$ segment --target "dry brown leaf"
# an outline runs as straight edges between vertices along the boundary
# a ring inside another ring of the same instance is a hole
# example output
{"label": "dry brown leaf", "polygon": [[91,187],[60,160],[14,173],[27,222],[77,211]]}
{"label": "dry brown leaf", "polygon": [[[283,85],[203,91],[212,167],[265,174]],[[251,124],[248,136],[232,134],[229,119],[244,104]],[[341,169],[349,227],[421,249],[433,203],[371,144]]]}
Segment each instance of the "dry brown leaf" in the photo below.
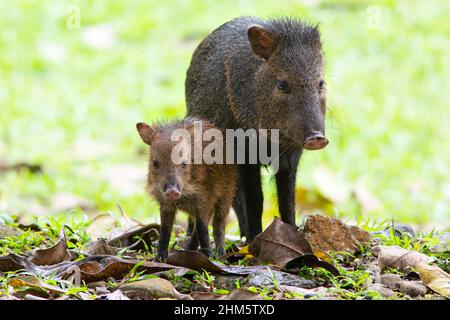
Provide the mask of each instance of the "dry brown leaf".
{"label": "dry brown leaf", "polygon": [[287,262],[284,267],[285,270],[297,269],[302,267],[303,266],[307,266],[313,268],[321,267],[328,271],[335,276],[339,276],[341,274],[340,273],[337,268],[333,266],[333,265],[325,261],[320,260],[316,255],[312,254],[307,254],[300,256],[293,259]]}
{"label": "dry brown leaf", "polygon": [[24,269],[26,265],[26,260],[24,257],[13,254],[8,254],[8,255],[0,257],[0,272],[4,272],[15,271],[22,269]]}
{"label": "dry brown leaf", "polygon": [[29,275],[25,275],[27,276],[21,276],[15,277],[11,279],[8,281],[8,285],[9,285],[16,289],[19,288],[23,287],[27,287],[35,289],[40,289],[49,292],[61,294],[64,294],[66,291],[56,286],[50,285],[43,282],[35,276]]}
{"label": "dry brown leaf", "polygon": [[450,276],[443,270],[436,266],[429,265],[424,262],[418,262],[415,266],[415,268],[418,272],[423,283],[435,292],[444,296],[448,299],[450,299]]}
{"label": "dry brown leaf", "polygon": [[107,244],[111,246],[120,247],[128,247],[135,250],[150,248],[152,247],[152,242],[153,242],[159,239],[160,225],[153,223],[143,226],[136,226],[124,231],[122,234],[108,241]]}
{"label": "dry brown leaf", "polygon": [[123,250],[120,248],[111,246],[107,244],[106,240],[102,239],[95,241],[86,245],[86,253],[89,255],[116,255],[119,251]]}
{"label": "dry brown leaf", "polygon": [[234,265],[230,266],[220,265],[209,260],[205,255],[200,252],[196,251],[191,251],[187,250],[185,251],[175,251],[167,258],[167,263],[181,267],[193,270],[200,272],[206,271],[210,273],[216,274],[243,275],[248,275],[258,270],[263,269],[267,269],[267,266],[236,266]]}
{"label": "dry brown leaf", "polygon": [[372,250],[374,254],[378,256],[378,264],[381,271],[388,267],[396,268],[403,272],[407,272],[411,271],[411,269],[416,267],[420,263],[428,263],[433,261],[434,259],[423,254],[415,251],[410,251],[406,249],[402,248],[398,246],[375,246]]}
{"label": "dry brown leaf", "polygon": [[167,259],[167,263],[178,266],[201,272],[205,271],[213,273],[224,273],[224,270],[212,262],[203,254],[197,251],[185,250],[187,251],[176,251],[171,254]]}
{"label": "dry brown leaf", "polygon": [[92,256],[77,262],[70,266],[66,266],[61,274],[61,278],[67,278],[74,273],[76,278],[79,274],[79,279],[87,283],[96,281],[105,280],[109,277],[116,279],[121,279],[133,268],[138,264],[140,265],[137,271],[144,270],[148,273],[152,273],[169,270],[170,269],[177,269],[177,266],[157,262],[134,260],[127,260],[112,256],[103,257],[101,256]]}
{"label": "dry brown leaf", "polygon": [[45,249],[40,249],[36,250],[32,257],[31,262],[36,265],[52,265],[57,264],[64,261],[70,260],[71,256],[67,248],[66,237],[63,228],[60,233],[59,238],[55,245],[49,248]]}
{"label": "dry brown leaf", "polygon": [[109,214],[101,214],[92,219],[91,224],[87,227],[86,232],[91,240],[96,240],[100,238],[108,238],[110,231],[117,227],[117,219]]}
{"label": "dry brown leaf", "polygon": [[310,246],[300,234],[296,228],[286,223],[282,222],[279,218],[275,217],[271,225],[264,230],[263,232],[256,236],[254,240],[249,244],[248,249],[249,253],[256,257],[260,263],[268,263],[280,266],[284,266],[289,261],[306,253],[311,253],[312,251]]}

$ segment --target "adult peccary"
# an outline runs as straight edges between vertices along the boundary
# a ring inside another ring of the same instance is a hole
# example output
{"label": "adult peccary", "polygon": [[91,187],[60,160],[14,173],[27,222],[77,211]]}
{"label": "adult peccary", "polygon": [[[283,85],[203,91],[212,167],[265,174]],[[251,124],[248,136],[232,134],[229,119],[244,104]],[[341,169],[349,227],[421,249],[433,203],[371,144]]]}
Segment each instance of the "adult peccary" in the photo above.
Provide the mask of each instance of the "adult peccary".
{"label": "adult peccary", "polygon": [[[299,20],[291,18],[264,20],[254,17],[241,17],[224,24],[214,31],[201,42],[194,53],[187,73],[186,86],[186,96],[188,115],[204,118],[223,128],[280,129],[280,148],[279,169],[276,175],[279,209],[282,220],[295,226],[295,186],[297,167],[303,149],[311,150],[324,148],[328,143],[324,131],[325,99],[325,83],[323,79],[323,61],[320,34],[317,28]],[[238,217],[241,233],[251,240],[262,230],[263,195],[261,185],[260,164],[240,164],[238,170],[238,191],[233,205]]]}

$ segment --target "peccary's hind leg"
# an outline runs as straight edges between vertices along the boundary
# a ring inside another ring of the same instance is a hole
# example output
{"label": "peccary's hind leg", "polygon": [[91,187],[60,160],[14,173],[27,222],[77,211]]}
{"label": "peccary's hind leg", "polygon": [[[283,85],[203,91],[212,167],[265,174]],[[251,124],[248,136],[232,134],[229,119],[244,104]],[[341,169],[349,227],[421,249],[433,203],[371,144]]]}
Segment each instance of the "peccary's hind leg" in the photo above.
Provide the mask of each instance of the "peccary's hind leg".
{"label": "peccary's hind leg", "polygon": [[276,175],[277,192],[278,196],[279,210],[282,221],[295,226],[295,194],[296,176],[298,164],[300,158],[301,152],[300,150],[289,150],[281,155],[279,165],[279,169]]}
{"label": "peccary's hind leg", "polygon": [[186,232],[187,236],[191,236],[193,234],[195,223],[195,219],[190,216],[188,216],[188,225],[187,230]]}
{"label": "peccary's hind leg", "polygon": [[191,235],[191,236],[187,245],[187,250],[194,250],[194,251],[198,249],[199,245],[199,239],[196,230],[195,225],[194,223],[193,229]]}

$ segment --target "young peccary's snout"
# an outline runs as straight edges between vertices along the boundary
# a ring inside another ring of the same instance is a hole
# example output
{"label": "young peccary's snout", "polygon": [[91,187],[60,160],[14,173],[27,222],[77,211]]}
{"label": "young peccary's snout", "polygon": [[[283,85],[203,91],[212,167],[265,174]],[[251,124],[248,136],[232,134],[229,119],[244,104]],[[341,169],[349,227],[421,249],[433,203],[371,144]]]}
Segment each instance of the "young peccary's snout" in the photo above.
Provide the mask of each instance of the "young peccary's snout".
{"label": "young peccary's snout", "polygon": [[[189,250],[197,250],[199,245],[202,252],[208,256],[210,255],[210,245],[208,231],[208,224],[212,220],[216,256],[222,256],[225,252],[223,247],[224,241],[226,218],[234,197],[236,184],[236,166],[231,164],[207,164],[203,162],[199,164],[195,164],[183,159],[179,162],[172,160],[172,151],[181,144],[184,150],[194,151],[194,138],[188,141],[172,140],[173,133],[177,130],[183,130],[192,137],[195,122],[199,121],[203,131],[214,128],[210,123],[192,118],[187,118],[183,120],[165,124],[150,126],[144,123],[137,124],[137,129],[142,139],[150,148],[150,157],[148,169],[148,191],[158,202],[160,206],[161,229],[157,255],[157,260],[165,260],[168,256],[168,247],[176,211],[180,210],[188,213],[194,223],[194,228],[188,246]],[[181,157],[190,157],[188,153]],[[201,142],[204,145],[211,142]]]}

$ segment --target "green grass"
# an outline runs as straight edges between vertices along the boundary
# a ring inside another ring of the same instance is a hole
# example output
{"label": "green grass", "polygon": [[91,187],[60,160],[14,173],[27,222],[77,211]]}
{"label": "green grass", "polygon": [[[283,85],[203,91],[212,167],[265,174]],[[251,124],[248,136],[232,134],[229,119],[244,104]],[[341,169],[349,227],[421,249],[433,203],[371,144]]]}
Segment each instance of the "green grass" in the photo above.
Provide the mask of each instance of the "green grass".
{"label": "green grass", "polygon": [[[448,1],[320,1],[317,5],[306,6],[300,1],[144,1],[55,1],[4,1],[0,3],[0,152],[0,158],[9,162],[24,161],[43,164],[45,173],[34,175],[27,172],[0,174],[0,210],[16,214],[46,214],[56,212],[50,200],[56,192],[67,192],[88,200],[96,211],[116,211],[115,206],[119,202],[130,216],[149,221],[157,221],[157,205],[144,194],[145,150],[135,130],[135,122],[184,116],[184,77],[193,51],[201,39],[222,23],[241,15],[273,16],[283,14],[304,18],[320,25],[324,43],[329,110],[327,124],[330,146],[319,152],[305,152],[299,175],[299,185],[315,189],[314,171],[324,166],[344,185],[352,186],[361,180],[383,205],[371,217],[444,228],[449,225],[450,189],[450,161],[448,91],[450,83]],[[114,33],[113,46],[105,49],[90,48],[82,39],[91,26],[106,24]],[[346,217],[358,217],[362,213],[352,199],[336,205],[336,210]],[[66,26],[70,5],[77,5],[81,14],[81,28],[73,31]],[[377,4],[380,14],[379,28],[370,28],[372,17],[369,5]],[[269,213],[276,199],[268,194],[265,205]],[[142,173],[142,179],[129,178]],[[124,165],[133,170],[124,171]]]}

